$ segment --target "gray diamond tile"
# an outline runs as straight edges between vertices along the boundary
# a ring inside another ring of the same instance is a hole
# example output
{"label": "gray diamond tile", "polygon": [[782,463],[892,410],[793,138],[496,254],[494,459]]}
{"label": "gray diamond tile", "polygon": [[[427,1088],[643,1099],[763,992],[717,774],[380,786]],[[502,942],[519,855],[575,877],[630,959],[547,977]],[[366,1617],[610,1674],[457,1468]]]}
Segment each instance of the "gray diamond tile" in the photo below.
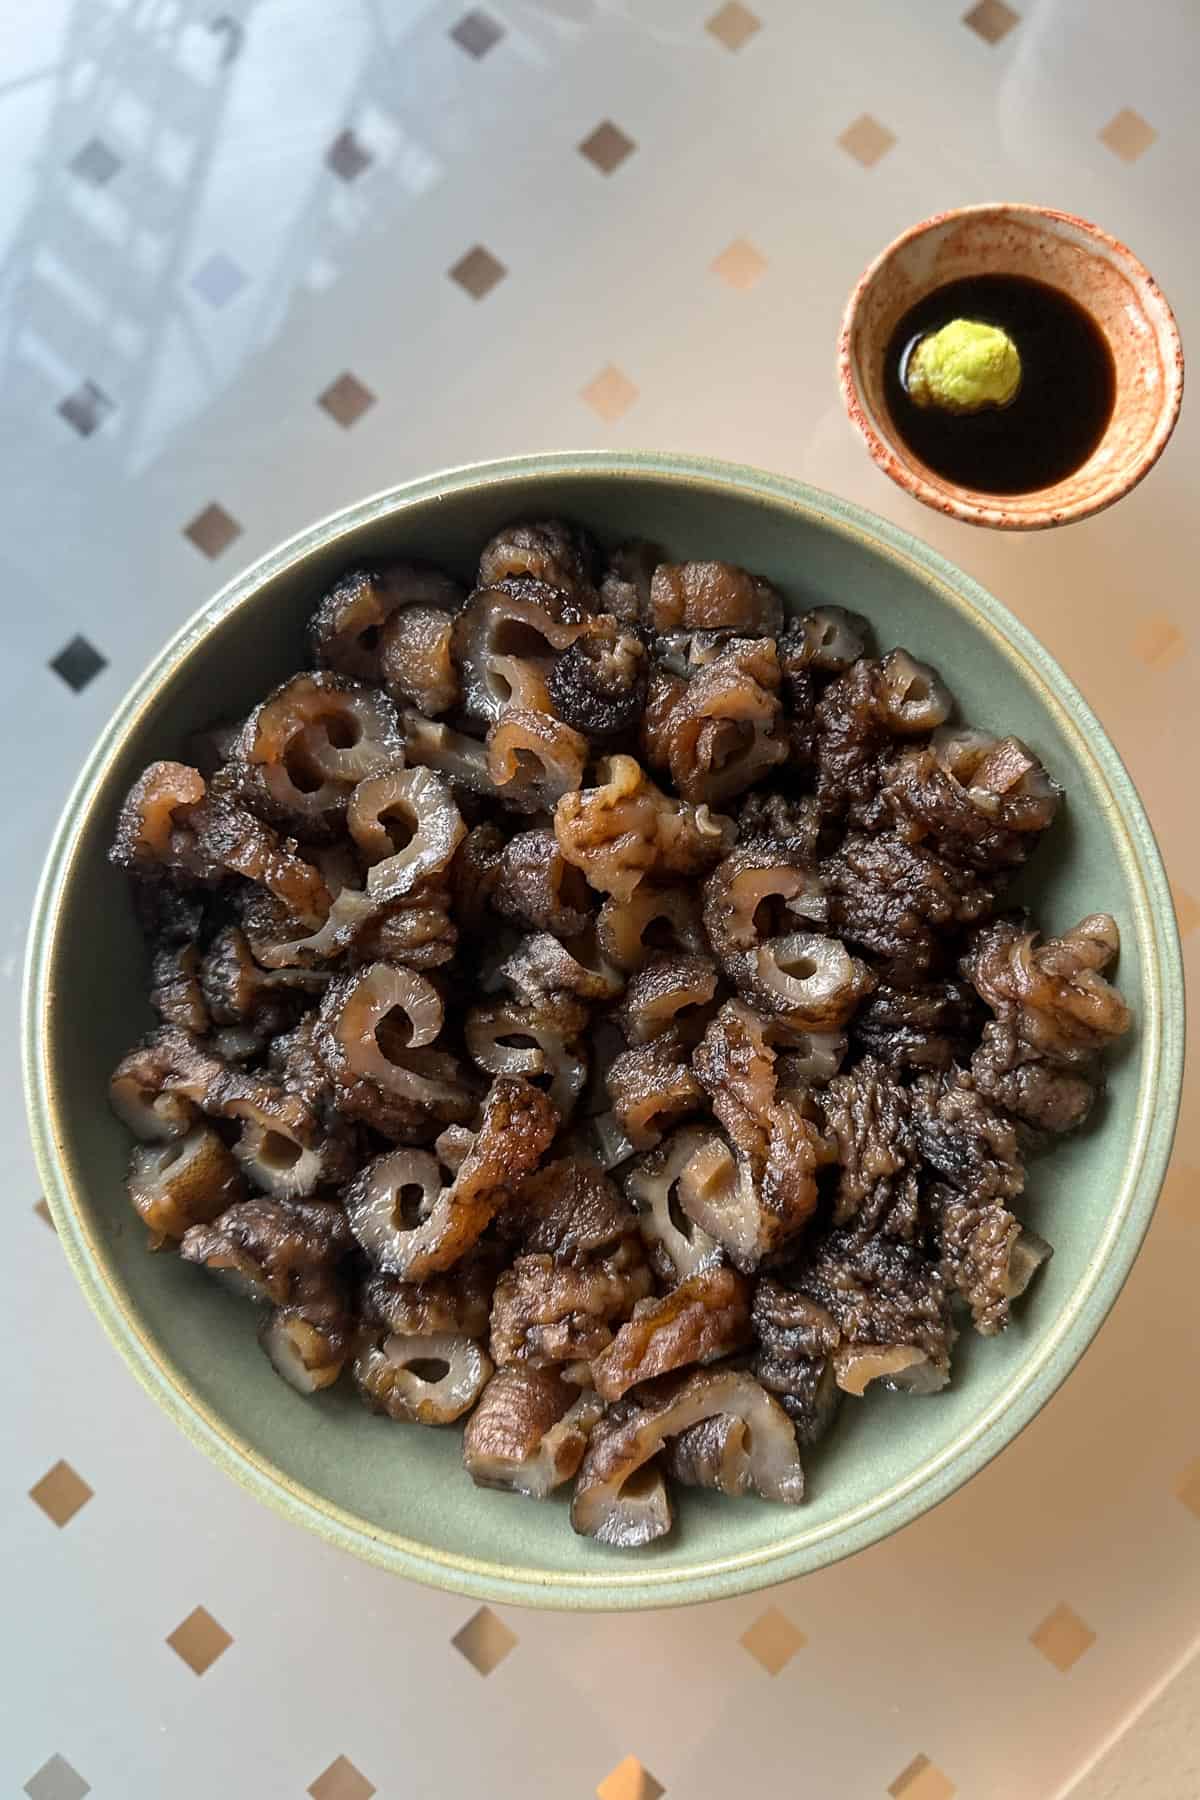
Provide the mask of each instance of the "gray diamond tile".
{"label": "gray diamond tile", "polygon": [[504,28],[486,12],[476,9],[465,14],[449,32],[449,36],[469,55],[479,61],[505,36]]}
{"label": "gray diamond tile", "polygon": [[81,437],[91,436],[115,408],[115,403],[98,385],[86,379],[75,391],[60,402],[57,411]]}
{"label": "gray diamond tile", "polygon": [[121,159],[101,139],[93,137],[77,152],[68,165],[70,169],[78,178],[92,186],[99,188],[107,184],[122,166]]}
{"label": "gray diamond tile", "polygon": [[238,264],[223,252],[216,252],[208,257],[193,274],[190,283],[191,289],[216,309],[224,307],[247,283],[248,278]]}
{"label": "gray diamond tile", "polygon": [[372,156],[359,141],[352,130],[347,129],[334,139],[326,154],[326,165],[345,182],[354,181],[373,161]]}
{"label": "gray diamond tile", "polygon": [[81,692],[107,665],[107,659],[96,650],[85,637],[76,635],[48,665],[75,692]]}

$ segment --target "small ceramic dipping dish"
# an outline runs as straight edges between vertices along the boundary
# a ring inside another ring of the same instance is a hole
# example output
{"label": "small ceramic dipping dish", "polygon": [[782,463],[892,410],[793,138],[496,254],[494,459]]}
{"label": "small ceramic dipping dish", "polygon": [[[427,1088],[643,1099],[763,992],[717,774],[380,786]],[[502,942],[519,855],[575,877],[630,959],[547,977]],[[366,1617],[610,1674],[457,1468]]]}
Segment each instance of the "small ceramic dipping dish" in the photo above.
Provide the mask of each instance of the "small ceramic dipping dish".
{"label": "small ceramic dipping dish", "polygon": [[[1040,529],[1069,523],[1101,511],[1129,492],[1151,469],[1163,451],[1178,418],[1183,386],[1183,352],[1173,312],[1150,274],[1129,249],[1093,224],[1065,213],[1033,205],[989,204],[943,212],[913,227],[890,244],[865,271],[848,300],[839,341],[839,378],[847,410],[877,465],[903,489],[928,506],[969,523],[1005,529]],[[1107,426],[1085,461],[1065,478],[1028,492],[1000,494],[960,485],[933,470],[914,453],[898,430],[886,396],[886,363],[894,332],[909,310],[934,290],[961,279],[1000,275],[1029,277],[1062,291],[1091,317],[1106,339],[1113,361],[1116,392]]]}

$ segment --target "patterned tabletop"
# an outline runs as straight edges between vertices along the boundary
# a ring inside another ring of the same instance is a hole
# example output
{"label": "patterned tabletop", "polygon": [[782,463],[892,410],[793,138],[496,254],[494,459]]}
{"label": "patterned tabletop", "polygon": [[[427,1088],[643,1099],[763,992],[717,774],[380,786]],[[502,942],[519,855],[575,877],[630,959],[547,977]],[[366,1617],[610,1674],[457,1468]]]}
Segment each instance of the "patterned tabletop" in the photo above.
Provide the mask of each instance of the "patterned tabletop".
{"label": "patterned tabletop", "polygon": [[[1198,47],[1192,0],[978,0],[729,3],[684,0],[347,0],[39,0],[0,19],[3,408],[0,664],[7,840],[0,972],[13,1009],[35,876],[67,787],[110,709],[168,633],[242,564],[315,517],[374,489],[439,466],[543,446],[661,446],[756,462],[853,497],[924,536],[1007,601],[1063,661],[1112,732],[1147,800],[1173,876],[1189,962],[1200,944],[1200,853],[1194,801],[1198,430],[1188,410],[1163,465],[1118,509],[1068,531],[1026,537],[979,533],[923,512],[877,475],[842,415],[831,370],[839,309],[859,269],[897,230],[937,209],[983,199],[1037,199],[1099,220],[1143,255],[1176,307],[1185,339],[1200,319]],[[40,1800],[466,1796],[702,1800],[752,1788],[841,1800],[1044,1800],[1061,1793],[1188,1651],[1200,1627],[1200,1424],[1194,1399],[1200,1266],[1200,1126],[1189,1108],[1156,1224],[1120,1303],[1076,1375],[1016,1445],[951,1501],[885,1544],[798,1584],[696,1611],[596,1618],[492,1610],[385,1578],[263,1511],[192,1450],[129,1377],[78,1293],[35,1187],[11,1029],[4,1039],[0,1145],[11,1224],[0,1305],[18,1406],[1,1467],[8,1658],[0,1710],[0,1791]]]}

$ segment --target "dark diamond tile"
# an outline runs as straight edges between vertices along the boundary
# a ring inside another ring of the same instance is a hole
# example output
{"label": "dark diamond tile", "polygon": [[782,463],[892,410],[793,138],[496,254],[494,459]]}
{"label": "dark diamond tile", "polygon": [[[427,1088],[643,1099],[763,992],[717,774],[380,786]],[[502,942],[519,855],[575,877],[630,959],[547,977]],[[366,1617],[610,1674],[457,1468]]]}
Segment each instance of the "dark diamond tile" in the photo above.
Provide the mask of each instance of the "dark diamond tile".
{"label": "dark diamond tile", "polygon": [[350,372],[345,372],[317,397],[317,403],[342,427],[348,429],[375,403],[375,395]]}
{"label": "dark diamond tile", "polygon": [[501,41],[505,34],[503,26],[482,10],[472,10],[463,16],[448,34],[465,52],[477,60],[482,58]]}
{"label": "dark diamond tile", "polygon": [[225,509],[216,503],[211,503],[196,516],[184,529],[184,534],[195,547],[208,557],[215,558],[241,534],[242,527]]}
{"label": "dark diamond tile", "polygon": [[59,1754],[55,1754],[25,1783],[23,1791],[32,1800],[82,1800],[91,1791],[89,1783]]}
{"label": "dark diamond tile", "polygon": [[578,146],[580,153],[605,175],[613,173],[637,147],[633,141],[611,121],[604,121]]}
{"label": "dark diamond tile", "polygon": [[98,385],[87,379],[58,405],[57,411],[81,437],[91,436],[115,408],[115,404]]}
{"label": "dark diamond tile", "polygon": [[450,278],[475,300],[482,300],[507,274],[506,267],[483,246],[475,246],[460,259],[448,272]]}
{"label": "dark diamond tile", "polygon": [[209,31],[222,39],[220,58],[222,66],[229,66],[240,54],[245,38],[245,27],[236,19],[228,14],[222,14],[209,21]]}
{"label": "dark diamond tile", "polygon": [[347,129],[334,139],[326,154],[326,165],[343,180],[349,182],[355,180],[373,161],[372,156],[359,141],[352,130]]}
{"label": "dark diamond tile", "polygon": [[49,666],[75,692],[81,692],[107,665],[107,660],[84,637],[76,635],[51,662]]}
{"label": "dark diamond tile", "polygon": [[73,157],[68,166],[77,177],[90,185],[98,188],[107,184],[122,166],[121,160],[101,139],[93,137]]}

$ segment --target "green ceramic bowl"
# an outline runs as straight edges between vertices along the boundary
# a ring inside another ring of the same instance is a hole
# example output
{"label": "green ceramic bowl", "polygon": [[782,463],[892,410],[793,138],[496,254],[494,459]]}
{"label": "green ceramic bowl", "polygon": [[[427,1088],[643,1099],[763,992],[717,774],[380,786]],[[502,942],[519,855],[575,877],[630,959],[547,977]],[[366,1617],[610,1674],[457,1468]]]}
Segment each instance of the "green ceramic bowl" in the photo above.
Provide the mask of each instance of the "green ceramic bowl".
{"label": "green ceramic bowl", "polygon": [[[900,531],[833,497],[748,469],[668,456],[597,453],[532,457],[444,473],[366,500],[301,534],[235,580],[166,647],[109,724],[64,813],[38,895],[29,958],[23,1045],[34,1142],[59,1235],[87,1296],[139,1378],[194,1441],[253,1492],[299,1523],[390,1570],[485,1599],[585,1609],[661,1606],[731,1595],[801,1574],[868,1545],[923,1513],[982,1467],[1035,1415],[1082,1354],[1122,1286],[1150,1218],[1167,1161],[1181,1081],[1183,1010],[1178,945],[1167,885],[1147,819],[1118,756],[1074,687],[1027,631],[968,578]],[[147,760],[177,754],[191,731],[243,709],[300,663],[305,618],[333,576],[362,559],[417,554],[469,573],[485,537],[513,517],[563,514],[609,538],[644,534],[678,554],[730,559],[764,573],[797,605],[844,602],[872,617],[882,644],[902,643],[943,670],[968,719],[1021,734],[1066,786],[1070,800],[1030,879],[1041,921],[1055,929],[1096,908],[1113,912],[1123,932],[1120,979],[1137,1021],[1095,1126],[1033,1168],[1029,1221],[1052,1240],[1056,1253],[1002,1339],[963,1338],[951,1388],[932,1398],[880,1395],[847,1404],[837,1430],[810,1460],[811,1498],[799,1510],[687,1493],[672,1536],[638,1555],[607,1551],[572,1534],[563,1500],[539,1505],[475,1489],[461,1470],[458,1432],[406,1429],[367,1414],[348,1392],[302,1400],[277,1378],[256,1344],[253,1310],[173,1256],[150,1256],[122,1189],[129,1142],[104,1103],[109,1069],[152,1020],[144,997],[144,956],[123,880],[104,860],[120,798]]]}

